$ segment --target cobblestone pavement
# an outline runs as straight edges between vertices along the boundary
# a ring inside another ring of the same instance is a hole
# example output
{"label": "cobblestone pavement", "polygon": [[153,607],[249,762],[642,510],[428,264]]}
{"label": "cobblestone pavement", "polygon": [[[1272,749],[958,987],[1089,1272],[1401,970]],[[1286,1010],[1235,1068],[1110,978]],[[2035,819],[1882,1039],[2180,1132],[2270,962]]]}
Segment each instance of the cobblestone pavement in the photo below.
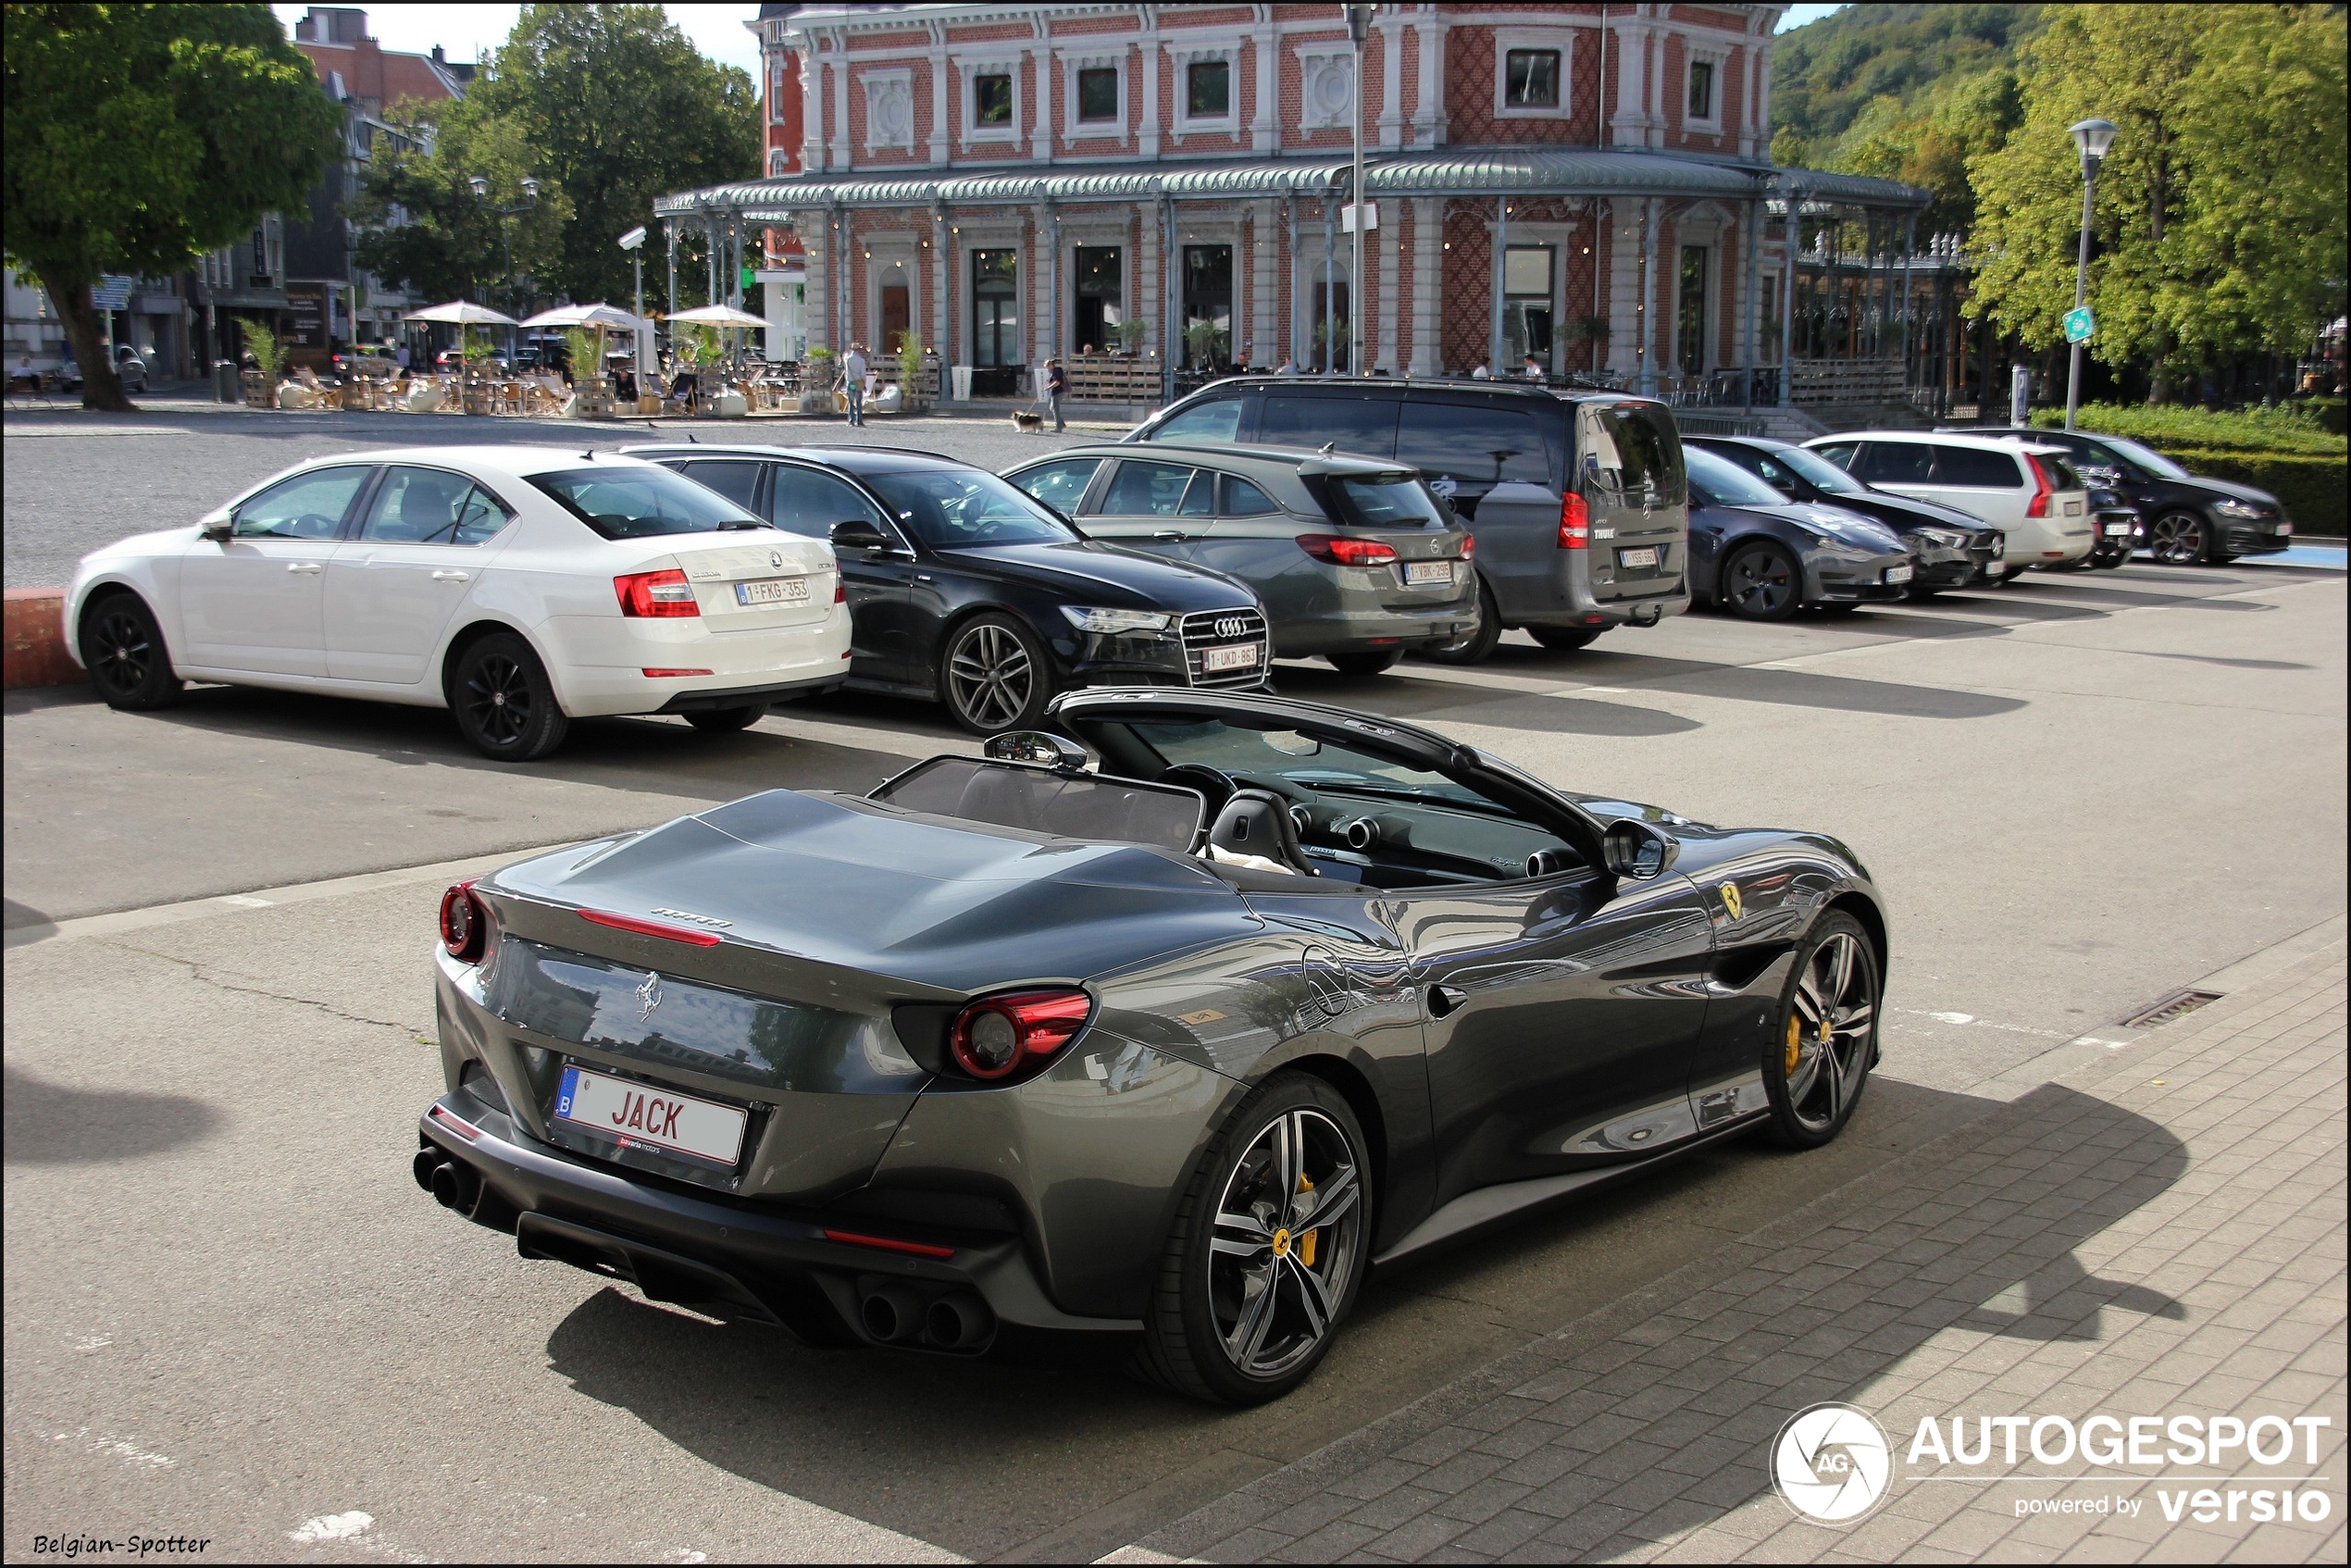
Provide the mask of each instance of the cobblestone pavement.
{"label": "cobblestone pavement", "polygon": [[[1662,1281],[1174,1524],[1104,1562],[1549,1562],[2345,1561],[2345,945],[2338,940],[2268,980],[2163,1026],[2145,1042],[2053,1082]],[[1979,1466],[1911,1456],[1922,1418],[1965,1417],[1972,1445],[1983,1417],[2324,1417],[2326,1426],[2261,1432],[2268,1465],[2235,1449],[2219,1463],[2102,1467],[2079,1456],[2053,1465],[1991,1445]],[[1845,1401],[1874,1416],[1891,1438],[1893,1470],[1877,1510],[1843,1530],[1802,1522],[1770,1487],[1765,1454],[1791,1414],[1821,1401]],[[2280,1488],[2325,1499],[2319,1522],[2254,1524]]]}

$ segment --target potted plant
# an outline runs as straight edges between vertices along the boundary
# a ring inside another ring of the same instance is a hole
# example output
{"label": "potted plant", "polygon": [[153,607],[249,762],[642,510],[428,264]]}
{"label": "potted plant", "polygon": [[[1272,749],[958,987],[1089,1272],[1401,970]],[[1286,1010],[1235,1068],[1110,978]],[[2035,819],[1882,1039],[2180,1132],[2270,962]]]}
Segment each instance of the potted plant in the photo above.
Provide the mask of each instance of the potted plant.
{"label": "potted plant", "polygon": [[1130,317],[1117,323],[1112,330],[1120,352],[1129,355],[1137,354],[1145,346],[1149,333],[1148,324],[1139,317]]}
{"label": "potted plant", "polygon": [[247,373],[246,399],[250,406],[275,407],[286,361],[285,346],[272,329],[252,318],[238,317],[238,326],[247,353],[254,361],[255,370]]}
{"label": "potted plant", "polygon": [[897,354],[902,412],[913,413],[927,405],[924,391],[924,345],[914,333],[908,331],[902,335]]}

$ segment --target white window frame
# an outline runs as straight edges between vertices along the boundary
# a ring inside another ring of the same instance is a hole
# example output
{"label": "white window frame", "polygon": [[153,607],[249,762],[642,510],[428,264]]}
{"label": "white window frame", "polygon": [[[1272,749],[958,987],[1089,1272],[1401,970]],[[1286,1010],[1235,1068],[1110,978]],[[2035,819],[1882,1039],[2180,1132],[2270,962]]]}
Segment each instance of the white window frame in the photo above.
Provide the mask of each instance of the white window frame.
{"label": "white window frame", "polygon": [[[1063,54],[1060,57],[1063,78],[1064,123],[1060,137],[1065,148],[1081,140],[1115,140],[1124,145],[1128,136],[1129,77],[1126,54],[1122,51],[1114,53],[1085,54]],[[1114,71],[1117,84],[1117,103],[1114,117],[1108,121],[1083,121],[1078,118],[1080,72],[1105,68]]]}
{"label": "white window frame", "polygon": [[[957,75],[961,143],[965,145],[1020,143],[1026,116],[1020,56],[965,56],[954,62]],[[976,121],[976,81],[981,75],[1001,75],[1010,77],[1012,94],[1011,123],[999,127],[982,127]]]}
{"label": "white window frame", "polygon": [[[1497,28],[1493,35],[1493,110],[1496,119],[1539,120],[1569,118],[1574,111],[1575,28],[1563,26],[1545,29]],[[1560,104],[1556,106],[1513,106],[1508,103],[1508,56],[1521,50],[1556,51],[1561,56]]]}
{"label": "white window frame", "polygon": [[789,151],[783,148],[770,149],[768,156],[768,174],[770,179],[781,179],[789,176]]}
{"label": "white window frame", "polygon": [[[1679,109],[1684,133],[1696,132],[1720,136],[1723,131],[1723,109],[1725,93],[1729,51],[1718,47],[1700,44],[1686,35],[1683,39],[1684,58]],[[1703,118],[1691,116],[1688,106],[1692,66],[1701,63],[1711,65],[1710,115]]]}
{"label": "white window frame", "polygon": [[[1299,50],[1300,91],[1300,129],[1310,131],[1329,129],[1351,129],[1355,90],[1353,50],[1343,43],[1324,42],[1301,46]],[[1317,78],[1335,68],[1345,72],[1348,80],[1347,102],[1334,113],[1321,113],[1314,98]]]}
{"label": "white window frame", "polygon": [[[857,79],[865,93],[865,151],[869,156],[877,151],[901,150],[911,153],[914,149],[915,108],[914,98],[914,71],[911,66],[866,67],[858,72]],[[883,99],[894,91],[903,97],[904,116],[902,135],[883,140],[877,132],[878,111]]]}
{"label": "white window frame", "polygon": [[[1176,136],[1198,134],[1238,134],[1240,129],[1239,107],[1243,84],[1239,62],[1240,47],[1238,41],[1169,46],[1168,53],[1172,62],[1173,126]],[[1227,68],[1228,97],[1226,113],[1220,117],[1195,117],[1190,113],[1188,83],[1190,69],[1194,65],[1222,61]]]}

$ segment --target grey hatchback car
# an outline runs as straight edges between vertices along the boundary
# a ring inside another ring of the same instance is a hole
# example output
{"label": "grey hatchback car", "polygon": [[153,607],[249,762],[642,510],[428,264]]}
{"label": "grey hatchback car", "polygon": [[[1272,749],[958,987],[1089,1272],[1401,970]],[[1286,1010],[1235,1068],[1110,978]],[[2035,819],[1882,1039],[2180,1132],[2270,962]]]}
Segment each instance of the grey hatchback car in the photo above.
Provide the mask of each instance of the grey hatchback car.
{"label": "grey hatchback car", "polygon": [[1349,675],[1377,675],[1406,653],[1448,645],[1476,628],[1479,597],[1471,537],[1414,471],[1386,462],[1302,449],[1164,442],[1144,451],[1127,443],[1073,447],[1006,472],[1004,479],[1066,516],[1090,539],[1165,555],[1221,573],[1253,588],[1264,604],[1276,657],[1322,657]]}

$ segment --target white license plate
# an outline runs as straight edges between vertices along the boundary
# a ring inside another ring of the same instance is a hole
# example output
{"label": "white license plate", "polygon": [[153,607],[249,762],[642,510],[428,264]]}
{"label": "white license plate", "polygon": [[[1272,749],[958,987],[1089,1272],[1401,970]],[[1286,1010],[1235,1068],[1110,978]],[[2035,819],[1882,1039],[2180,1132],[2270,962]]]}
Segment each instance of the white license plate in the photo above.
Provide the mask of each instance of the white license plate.
{"label": "white license plate", "polygon": [[2132,531],[2133,525],[2126,521],[2103,524],[2103,534],[2108,537],[2127,537]]}
{"label": "white license plate", "polygon": [[1897,566],[1885,568],[1884,576],[1884,582],[1888,585],[1906,583],[1911,579],[1914,569],[1909,566]]}
{"label": "white license plate", "polygon": [[2081,516],[2083,512],[2083,503],[2076,501],[2071,501],[2064,504],[2063,508],[2063,516]]}
{"label": "white license plate", "polygon": [[1449,560],[1408,562],[1404,564],[1404,579],[1407,586],[1449,585],[1452,579],[1452,565]]}
{"label": "white license plate", "polygon": [[2007,565],[2004,561],[1995,560],[1986,564],[1984,570],[1987,577],[1996,577],[2005,574]]}
{"label": "white license plate", "polygon": [[1658,563],[1658,551],[1652,547],[1620,549],[1618,553],[1618,563],[1621,567],[1655,567]]}
{"label": "white license plate", "polygon": [[2279,537],[2291,537],[2294,531],[2293,525],[2289,522],[2282,522],[2276,526],[2275,532]]}
{"label": "white license plate", "polygon": [[746,606],[780,604],[806,604],[809,600],[809,585],[805,577],[790,577],[739,582],[734,586],[739,605]]}
{"label": "white license plate", "polygon": [[1205,675],[1216,675],[1229,669],[1255,669],[1257,666],[1257,644],[1253,642],[1238,642],[1228,648],[1211,648],[1202,652],[1200,657],[1200,672]]}
{"label": "white license plate", "polygon": [[622,1146],[641,1145],[689,1154],[731,1167],[738,1160],[747,1119],[743,1111],[681,1095],[663,1088],[616,1078],[569,1065],[563,1070],[554,1114],[557,1118],[616,1139]]}

